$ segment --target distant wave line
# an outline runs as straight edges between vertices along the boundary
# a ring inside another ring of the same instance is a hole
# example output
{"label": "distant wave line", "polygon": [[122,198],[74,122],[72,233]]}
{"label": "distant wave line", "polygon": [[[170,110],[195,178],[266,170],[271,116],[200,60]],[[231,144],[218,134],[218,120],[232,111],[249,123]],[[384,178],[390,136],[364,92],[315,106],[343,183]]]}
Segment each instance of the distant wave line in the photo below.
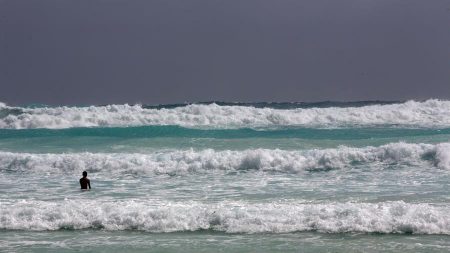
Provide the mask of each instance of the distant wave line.
{"label": "distant wave line", "polygon": [[148,109],[139,105],[116,105],[81,107],[56,107],[30,108],[10,107],[0,103],[0,128],[7,129],[21,129],[44,128],[57,129],[79,127],[114,127],[160,125],[177,125],[189,128],[227,129],[250,128],[277,128],[290,126],[308,128],[347,128],[358,127],[397,126],[427,128],[450,128],[450,101],[438,100],[428,100],[423,102],[409,101],[404,103],[367,105],[359,107],[321,107],[286,109],[275,109],[267,107],[260,108],[252,106],[233,106],[213,104],[195,104],[167,109]]}

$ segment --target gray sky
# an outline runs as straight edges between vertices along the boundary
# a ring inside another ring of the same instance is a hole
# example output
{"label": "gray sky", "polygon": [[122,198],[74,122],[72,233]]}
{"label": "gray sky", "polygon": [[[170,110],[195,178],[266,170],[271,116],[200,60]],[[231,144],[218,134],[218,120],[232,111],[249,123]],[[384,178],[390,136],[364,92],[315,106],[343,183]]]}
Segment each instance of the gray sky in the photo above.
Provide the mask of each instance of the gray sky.
{"label": "gray sky", "polygon": [[11,104],[40,103],[52,104],[167,103],[219,100],[224,101],[310,101],[333,100],[395,100],[435,98],[450,98],[450,0],[269,0],[107,0],[0,0],[0,100]]}

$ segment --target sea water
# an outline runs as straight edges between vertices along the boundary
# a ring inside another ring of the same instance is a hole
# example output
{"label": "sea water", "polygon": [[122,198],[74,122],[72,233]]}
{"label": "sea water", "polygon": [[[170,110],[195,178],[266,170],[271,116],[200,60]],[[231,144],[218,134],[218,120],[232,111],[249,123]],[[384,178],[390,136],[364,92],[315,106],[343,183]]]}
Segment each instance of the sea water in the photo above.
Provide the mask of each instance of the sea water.
{"label": "sea water", "polygon": [[[428,100],[403,102],[297,103],[209,103],[149,106],[141,105],[67,106],[52,107],[40,105],[15,107],[0,103],[0,251],[5,252],[248,252],[450,252],[450,101]],[[82,171],[87,171],[93,188],[89,191],[80,191],[79,181]]]}

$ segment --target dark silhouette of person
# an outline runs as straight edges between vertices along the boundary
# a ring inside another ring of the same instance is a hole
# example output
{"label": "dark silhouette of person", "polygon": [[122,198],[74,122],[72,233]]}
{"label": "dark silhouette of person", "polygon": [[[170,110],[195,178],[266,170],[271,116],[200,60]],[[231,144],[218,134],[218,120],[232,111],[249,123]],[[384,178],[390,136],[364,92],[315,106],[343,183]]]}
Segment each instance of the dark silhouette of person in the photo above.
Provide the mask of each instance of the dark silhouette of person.
{"label": "dark silhouette of person", "polygon": [[80,184],[82,190],[87,190],[89,186],[89,189],[91,189],[90,181],[87,177],[87,172],[85,171],[83,171],[83,177],[79,180]]}

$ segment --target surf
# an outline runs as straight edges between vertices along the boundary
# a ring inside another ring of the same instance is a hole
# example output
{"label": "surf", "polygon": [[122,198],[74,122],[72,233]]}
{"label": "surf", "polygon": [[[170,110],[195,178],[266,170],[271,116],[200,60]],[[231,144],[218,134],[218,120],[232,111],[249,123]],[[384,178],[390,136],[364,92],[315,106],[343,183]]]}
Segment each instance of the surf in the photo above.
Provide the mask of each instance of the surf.
{"label": "surf", "polygon": [[375,170],[382,170],[386,167],[407,165],[413,167],[433,168],[446,170],[450,170],[450,143],[430,144],[415,144],[398,142],[375,147],[371,146],[359,148],[343,146],[337,148],[327,149],[292,150],[268,149],[249,149],[241,151],[228,150],[218,151],[211,149],[196,150],[192,149],[184,150],[170,150],[145,153],[91,153],[87,152],[79,153],[48,154],[28,153],[0,152],[0,171],[31,173],[49,172],[54,173],[79,173],[83,171],[116,174],[169,174],[206,173],[210,171],[268,171],[284,173],[299,173],[307,171],[344,170],[366,166]]}
{"label": "surf", "polygon": [[147,108],[141,105],[116,105],[77,107],[11,107],[4,104],[0,104],[0,128],[7,129],[26,129],[41,128],[58,129],[78,127],[117,127],[163,125],[174,125],[191,128],[226,129],[249,128],[274,128],[292,126],[311,128],[369,127],[380,126],[397,126],[427,128],[443,128],[450,127],[450,101],[432,99],[424,101],[408,101],[403,103],[385,104],[384,103],[353,107],[319,107],[280,109],[261,107],[237,105],[199,104],[191,104],[184,106],[165,108]]}
{"label": "surf", "polygon": [[85,200],[81,202],[74,200],[51,202],[26,200],[10,203],[0,202],[0,229],[35,231],[54,230],[100,229],[113,231],[118,230],[135,230],[158,233],[208,230],[229,233],[287,233],[311,231],[322,233],[356,233],[413,234],[450,234],[450,210],[448,206],[436,205],[424,203],[407,203],[400,201],[373,203],[339,203],[335,202],[323,203],[276,202],[268,203],[251,203],[240,201],[224,201],[208,204],[194,201],[186,202],[154,202],[129,200],[125,201],[101,201]]}

